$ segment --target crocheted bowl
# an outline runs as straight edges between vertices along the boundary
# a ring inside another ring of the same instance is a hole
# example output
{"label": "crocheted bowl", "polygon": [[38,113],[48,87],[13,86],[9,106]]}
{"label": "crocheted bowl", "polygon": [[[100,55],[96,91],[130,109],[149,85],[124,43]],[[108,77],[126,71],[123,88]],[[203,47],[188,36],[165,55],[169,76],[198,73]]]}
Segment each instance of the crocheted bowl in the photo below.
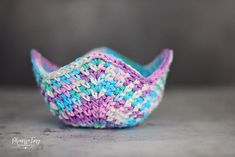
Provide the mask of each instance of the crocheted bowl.
{"label": "crocheted bowl", "polygon": [[162,98],[167,75],[171,63],[173,58],[173,51],[169,49],[163,50],[161,54],[149,64],[144,66],[138,64],[132,61],[108,48],[99,48],[93,50],[65,66],[59,67],[45,58],[35,50],[31,50],[31,59],[33,66],[34,75],[44,97],[47,105],[52,114],[56,116],[66,124],[73,126],[103,128],[121,128],[134,126],[147,118],[150,114],[158,105]]}

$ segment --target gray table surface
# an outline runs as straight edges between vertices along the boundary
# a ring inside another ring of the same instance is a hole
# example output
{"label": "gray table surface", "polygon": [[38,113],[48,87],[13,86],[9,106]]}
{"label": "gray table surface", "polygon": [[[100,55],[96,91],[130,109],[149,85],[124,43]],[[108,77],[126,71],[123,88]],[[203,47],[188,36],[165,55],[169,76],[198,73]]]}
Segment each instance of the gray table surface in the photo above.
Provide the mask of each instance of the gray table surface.
{"label": "gray table surface", "polygon": [[[167,89],[165,96],[158,109],[153,112],[152,116],[139,126],[127,129],[106,129],[102,130],[96,129],[86,129],[66,127],[53,117],[51,115],[44,104],[43,100],[38,91],[34,89],[14,88],[0,88],[0,157],[11,156],[86,156],[88,157],[93,156],[100,157],[107,156],[111,157],[122,156],[171,156],[175,157],[202,156],[228,156],[235,157],[235,87],[205,87],[189,88],[177,87]],[[12,139],[16,138],[21,139],[29,139],[33,137],[41,142],[25,149],[13,143],[12,145]]]}

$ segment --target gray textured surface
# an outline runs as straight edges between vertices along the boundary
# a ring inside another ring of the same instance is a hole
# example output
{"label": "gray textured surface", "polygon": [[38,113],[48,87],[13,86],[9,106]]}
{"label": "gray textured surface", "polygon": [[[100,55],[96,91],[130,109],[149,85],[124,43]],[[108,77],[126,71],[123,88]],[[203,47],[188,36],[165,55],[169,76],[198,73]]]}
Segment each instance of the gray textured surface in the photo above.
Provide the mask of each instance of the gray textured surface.
{"label": "gray textured surface", "polygon": [[[22,89],[7,89],[1,88],[0,93],[0,157],[11,156],[66,156],[103,156],[171,156],[175,157],[202,156],[214,156],[212,157],[228,156],[235,157],[235,88],[212,87],[214,88],[172,88],[168,89],[163,101],[158,108],[147,121],[136,127],[128,129],[116,130],[103,130],[71,128],[63,125],[52,117],[43,104],[42,98],[36,90]],[[35,137],[41,140],[39,145],[25,150],[12,145],[11,141],[13,137]]]}

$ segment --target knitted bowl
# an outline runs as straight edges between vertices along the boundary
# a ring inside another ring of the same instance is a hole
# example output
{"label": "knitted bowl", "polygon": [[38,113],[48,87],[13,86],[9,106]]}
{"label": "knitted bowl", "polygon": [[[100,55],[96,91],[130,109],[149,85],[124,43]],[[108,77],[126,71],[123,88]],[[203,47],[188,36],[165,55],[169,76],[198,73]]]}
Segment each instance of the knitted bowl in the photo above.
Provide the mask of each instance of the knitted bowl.
{"label": "knitted bowl", "polygon": [[110,128],[121,128],[134,126],[147,118],[150,114],[158,105],[162,98],[167,75],[171,63],[173,58],[173,51],[169,49],[163,50],[161,54],[148,65],[143,66],[132,61],[108,48],[99,48],[91,51],[85,55],[79,58],[67,65],[60,67],[52,63],[35,50],[31,50],[31,62],[32,60],[34,74],[38,85],[49,109],[51,113],[68,125],[79,127]]}

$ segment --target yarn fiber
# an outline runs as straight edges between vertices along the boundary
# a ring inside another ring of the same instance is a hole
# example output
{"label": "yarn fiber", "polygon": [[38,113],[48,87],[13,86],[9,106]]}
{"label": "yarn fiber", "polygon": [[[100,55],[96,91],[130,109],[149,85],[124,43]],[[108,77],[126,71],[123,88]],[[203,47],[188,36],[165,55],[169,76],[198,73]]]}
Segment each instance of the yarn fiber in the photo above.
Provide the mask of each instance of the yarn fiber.
{"label": "yarn fiber", "polygon": [[98,48],[84,55],[67,65],[60,67],[52,63],[35,50],[31,50],[31,58],[34,74],[39,88],[51,113],[67,124],[76,127],[112,128],[119,128],[135,126],[146,119],[158,105],[163,96],[167,76],[173,57],[173,51],[170,49],[164,49],[160,55],[152,62],[148,65],[142,66],[114,51],[108,48]]}

